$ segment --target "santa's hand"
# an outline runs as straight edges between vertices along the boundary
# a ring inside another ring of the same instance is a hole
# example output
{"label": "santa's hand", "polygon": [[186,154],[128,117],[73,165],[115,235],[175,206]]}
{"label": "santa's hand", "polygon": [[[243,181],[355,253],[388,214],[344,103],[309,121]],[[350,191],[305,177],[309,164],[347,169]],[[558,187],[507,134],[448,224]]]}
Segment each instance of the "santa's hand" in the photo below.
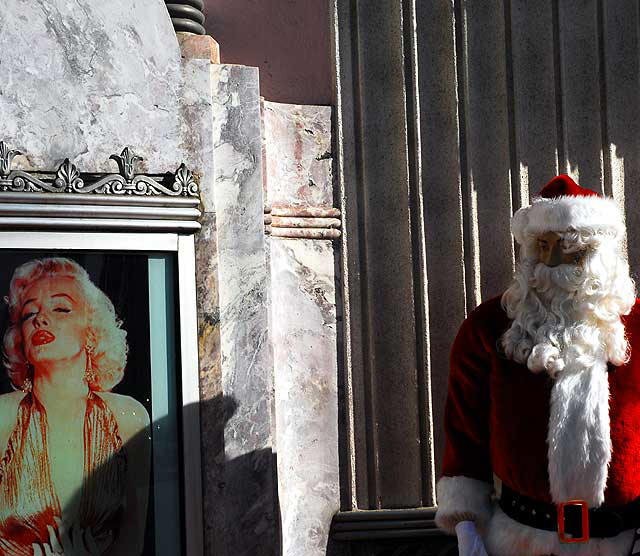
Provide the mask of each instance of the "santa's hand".
{"label": "santa's hand", "polygon": [[456,534],[458,539],[458,548],[459,556],[488,556],[482,540],[477,530],[474,522],[470,521],[460,521],[455,527]]}

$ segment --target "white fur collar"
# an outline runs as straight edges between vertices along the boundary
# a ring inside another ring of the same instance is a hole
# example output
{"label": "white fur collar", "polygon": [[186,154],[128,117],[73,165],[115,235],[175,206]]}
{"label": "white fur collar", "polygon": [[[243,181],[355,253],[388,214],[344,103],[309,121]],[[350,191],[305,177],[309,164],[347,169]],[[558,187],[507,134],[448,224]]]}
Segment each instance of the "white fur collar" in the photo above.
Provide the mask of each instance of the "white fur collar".
{"label": "white fur collar", "polygon": [[573,373],[561,373],[554,383],[551,394],[548,436],[548,469],[551,495],[554,502],[559,503],[574,499],[586,500],[590,507],[598,507],[603,503],[611,452],[610,424],[609,415],[609,388],[606,362],[603,357],[601,361],[597,363],[591,368]]}

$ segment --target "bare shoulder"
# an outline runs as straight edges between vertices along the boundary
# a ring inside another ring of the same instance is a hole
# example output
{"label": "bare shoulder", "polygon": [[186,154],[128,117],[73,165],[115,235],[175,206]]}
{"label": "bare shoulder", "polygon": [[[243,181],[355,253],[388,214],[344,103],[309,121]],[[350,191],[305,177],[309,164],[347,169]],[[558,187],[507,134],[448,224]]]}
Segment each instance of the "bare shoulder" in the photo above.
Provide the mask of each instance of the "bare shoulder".
{"label": "bare shoulder", "polygon": [[25,393],[21,391],[12,392],[0,395],[0,449],[3,454],[7,444],[7,443],[16,423],[17,419],[18,407],[21,401],[24,397]]}
{"label": "bare shoulder", "polygon": [[98,392],[99,396],[104,400],[111,410],[115,417],[118,423],[118,427],[123,441],[125,442],[138,433],[148,428],[150,421],[149,415],[145,407],[138,401],[130,396],[108,392]]}

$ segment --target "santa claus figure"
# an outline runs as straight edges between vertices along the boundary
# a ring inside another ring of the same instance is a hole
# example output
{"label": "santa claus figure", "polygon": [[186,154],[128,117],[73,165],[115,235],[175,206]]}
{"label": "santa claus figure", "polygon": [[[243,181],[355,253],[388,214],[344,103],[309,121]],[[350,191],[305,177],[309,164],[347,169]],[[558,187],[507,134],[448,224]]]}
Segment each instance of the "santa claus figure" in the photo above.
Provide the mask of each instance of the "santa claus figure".
{"label": "santa claus figure", "polygon": [[437,485],[437,525],[458,536],[461,556],[487,553],[493,556],[624,556],[635,552],[640,524],[640,311],[623,246],[625,231],[623,217],[614,201],[579,186],[563,174],[550,181],[532,204],[517,211],[512,220],[512,232],[519,246],[519,262],[513,282],[502,296],[485,302],[471,312],[462,325],[453,346],[445,419],[446,439],[443,474]]}

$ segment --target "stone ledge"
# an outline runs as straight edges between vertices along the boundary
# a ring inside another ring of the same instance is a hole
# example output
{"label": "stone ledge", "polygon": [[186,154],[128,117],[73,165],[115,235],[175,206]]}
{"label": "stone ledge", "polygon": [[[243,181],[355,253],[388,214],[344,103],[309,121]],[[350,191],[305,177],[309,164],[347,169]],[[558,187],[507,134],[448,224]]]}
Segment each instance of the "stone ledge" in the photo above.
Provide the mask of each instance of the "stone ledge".
{"label": "stone ledge", "polygon": [[183,58],[192,59],[207,59],[213,64],[220,64],[220,49],[219,45],[211,36],[205,35],[195,35],[191,33],[181,32],[177,32],[176,34]]}

